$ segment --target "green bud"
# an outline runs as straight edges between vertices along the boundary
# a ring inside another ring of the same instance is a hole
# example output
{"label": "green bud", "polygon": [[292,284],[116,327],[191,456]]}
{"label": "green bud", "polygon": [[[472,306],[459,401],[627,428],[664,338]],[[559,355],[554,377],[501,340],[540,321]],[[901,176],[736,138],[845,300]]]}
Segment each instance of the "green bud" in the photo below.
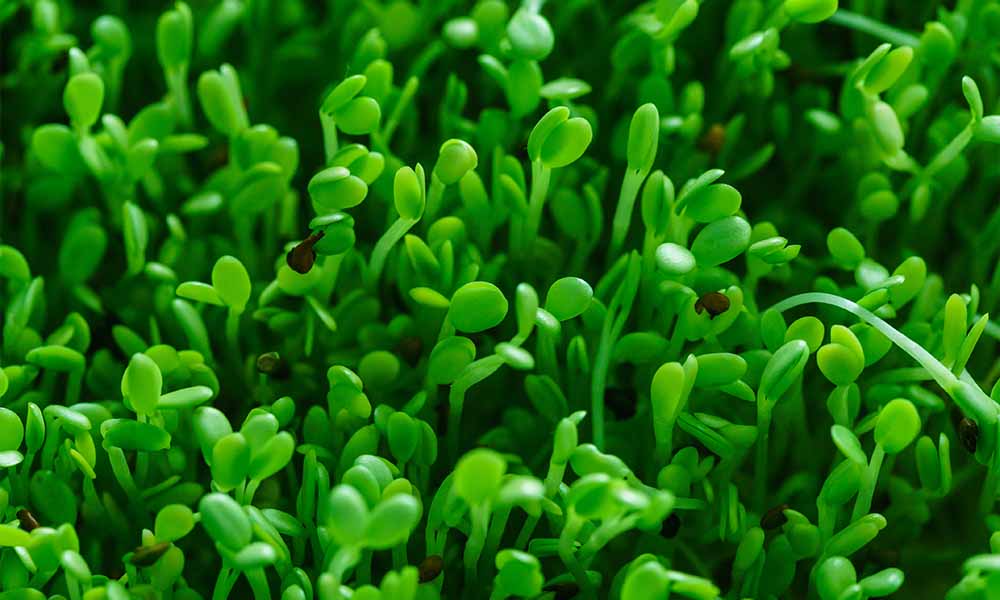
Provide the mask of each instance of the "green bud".
{"label": "green bud", "polygon": [[361,135],[371,133],[378,128],[381,117],[381,111],[378,102],[370,97],[365,96],[352,99],[335,111],[333,116],[338,128],[350,135]]}
{"label": "green bud", "polygon": [[418,164],[416,170],[404,166],[397,171],[394,180],[394,205],[401,218],[416,220],[420,218],[425,206],[425,191],[422,167]]}
{"label": "green bud", "polygon": [[833,556],[821,563],[817,571],[816,578],[817,590],[823,600],[838,600],[844,590],[856,582],[856,572],[851,562],[846,558],[839,556]]}
{"label": "green bud", "polygon": [[540,61],[546,58],[552,51],[554,44],[554,35],[551,27],[545,17],[537,13],[522,8],[516,12],[507,24],[507,35],[514,53],[517,57],[531,60]]}
{"label": "green bud", "polygon": [[192,45],[193,29],[191,12],[188,6],[183,2],[177,2],[173,10],[163,13],[158,19],[156,29],[156,39],[157,55],[160,63],[165,70],[177,69],[187,65],[190,60]]}
{"label": "green bud", "polygon": [[801,374],[809,357],[809,347],[803,340],[793,340],[786,343],[779,348],[768,362],[761,376],[761,381],[758,390],[758,397],[767,401],[773,405]]}
{"label": "green bud", "polygon": [[593,134],[590,124],[586,119],[575,117],[564,121],[555,126],[543,140],[539,153],[539,158],[547,168],[561,168],[573,163],[581,157],[591,142]]}
{"label": "green bud", "polygon": [[83,73],[72,76],[66,85],[63,96],[63,104],[73,126],[78,129],[86,130],[95,124],[100,114],[104,96],[104,82],[98,75],[91,73]]}
{"label": "green bud", "polygon": [[212,539],[231,551],[236,552],[247,546],[250,542],[252,534],[251,523],[243,509],[234,499],[227,495],[218,493],[204,495],[199,503],[200,522]]}
{"label": "green bud", "polygon": [[134,354],[131,359],[122,379],[121,386],[122,395],[128,399],[133,409],[139,414],[148,416],[155,414],[162,389],[162,375],[158,366],[151,358],[144,354]]}
{"label": "green bud", "polygon": [[913,49],[908,46],[902,46],[890,52],[883,58],[869,71],[864,80],[864,87],[870,94],[879,94],[889,89],[907,69],[913,57]]}
{"label": "green bud", "polygon": [[574,277],[565,277],[558,280],[551,285],[546,296],[545,309],[561,321],[566,321],[582,314],[590,304],[593,295],[593,291],[590,285],[582,279]]}
{"label": "green bud", "polygon": [[875,441],[890,455],[899,453],[918,437],[921,427],[921,421],[916,409],[909,400],[898,398],[889,402],[880,412],[874,433]]}
{"label": "green bud", "polygon": [[476,168],[479,160],[473,147],[463,140],[451,139],[441,145],[437,162],[432,172],[446,185],[452,185],[457,183],[470,171]]}
{"label": "green bud", "polygon": [[637,109],[632,118],[628,135],[627,158],[629,169],[644,174],[649,172],[655,160],[656,156],[659,137],[660,123],[659,113],[655,105],[648,102]]}
{"label": "green bud", "polygon": [[213,445],[211,466],[212,478],[221,490],[229,490],[243,483],[248,474],[251,457],[251,448],[243,434],[237,432],[223,436]]}

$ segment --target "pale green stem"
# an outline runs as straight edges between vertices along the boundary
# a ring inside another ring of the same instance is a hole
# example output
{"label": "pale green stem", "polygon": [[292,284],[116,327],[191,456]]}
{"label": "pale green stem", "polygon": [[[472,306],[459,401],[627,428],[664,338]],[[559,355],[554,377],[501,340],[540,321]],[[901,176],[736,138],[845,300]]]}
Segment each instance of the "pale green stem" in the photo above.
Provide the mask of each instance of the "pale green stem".
{"label": "pale green stem", "polygon": [[636,199],[645,176],[645,172],[629,169],[624,176],[612,226],[612,235],[608,255],[609,262],[613,263],[618,257],[626,238],[630,224]]}
{"label": "pale green stem", "polygon": [[248,570],[245,574],[253,592],[255,600],[270,600],[271,597],[270,590],[265,573],[262,567]]}
{"label": "pale green stem", "polygon": [[876,444],[867,469],[863,475],[861,485],[856,499],[851,521],[853,522],[868,514],[870,510],[873,496],[879,477],[879,473],[885,456],[885,452],[881,445]]}
{"label": "pale green stem", "polygon": [[409,106],[419,86],[419,77],[410,77],[405,84],[401,92],[398,100],[384,126],[381,137],[381,143],[388,149],[394,133],[400,122],[405,109]]}
{"label": "pale green stem", "polygon": [[487,503],[470,506],[470,515],[471,527],[470,534],[466,542],[463,560],[466,574],[466,578],[464,583],[467,588],[474,585],[478,578],[478,562],[485,544],[488,531],[489,507]]}
{"label": "pale green stem", "polygon": [[428,193],[425,209],[425,222],[429,223],[433,223],[433,218],[441,208],[443,201],[443,197],[446,186],[437,175],[432,172],[431,177],[431,184]]}
{"label": "pale green stem", "polygon": [[390,251],[418,221],[417,219],[398,218],[392,225],[381,237],[376,244],[371,254],[370,265],[367,274],[367,281],[369,289],[373,289],[377,284],[386,260]]}
{"label": "pale green stem", "polygon": [[872,19],[863,15],[845,10],[839,9],[827,22],[868,34],[899,46],[908,46],[916,48],[920,45],[920,39],[915,35]]}
{"label": "pale green stem", "polygon": [[593,592],[593,586],[583,567],[575,555],[575,545],[576,538],[586,521],[575,514],[570,510],[566,523],[560,535],[558,545],[558,552],[561,559],[567,568],[573,575],[581,589],[589,594]]}
{"label": "pale green stem", "polygon": [[166,72],[167,83],[180,125],[185,129],[191,128],[192,124],[192,112],[187,83],[187,78],[188,70],[186,64],[176,69],[171,69]]}
{"label": "pale green stem", "polygon": [[519,241],[522,246],[519,251],[526,254],[533,246],[540,227],[543,209],[549,186],[551,175],[551,169],[547,167],[539,160],[534,160],[532,164],[532,176],[528,212],[524,225],[524,233]]}
{"label": "pale green stem", "polygon": [[758,511],[762,511],[766,502],[767,480],[767,466],[769,434],[772,416],[772,408],[767,405],[767,399],[758,397],[757,410],[757,431],[754,484],[754,506]]}
{"label": "pale green stem", "polygon": [[324,148],[325,161],[324,165],[329,166],[334,156],[338,150],[338,140],[336,124],[332,116],[320,111],[319,116],[322,129]]}
{"label": "pale green stem", "polygon": [[488,533],[484,552],[487,557],[492,557],[496,555],[503,537],[508,520],[512,509],[510,506],[504,506],[497,510],[490,521]]}

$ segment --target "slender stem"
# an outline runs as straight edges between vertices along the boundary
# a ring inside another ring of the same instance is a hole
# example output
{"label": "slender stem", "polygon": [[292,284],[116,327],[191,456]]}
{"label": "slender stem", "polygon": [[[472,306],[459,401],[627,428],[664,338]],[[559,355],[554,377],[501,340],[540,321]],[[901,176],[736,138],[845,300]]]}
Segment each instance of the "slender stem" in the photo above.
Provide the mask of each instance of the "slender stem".
{"label": "slender stem", "polygon": [[446,186],[437,175],[432,172],[431,177],[431,184],[428,192],[427,201],[425,207],[425,222],[431,223],[434,217],[441,208],[443,201],[443,196]]}
{"label": "slender stem", "polygon": [[521,247],[520,251],[526,254],[533,245],[539,231],[543,209],[551,177],[551,169],[544,166],[540,159],[532,162],[532,176],[528,212],[524,225],[524,233],[520,240]]}
{"label": "slender stem", "polygon": [[558,547],[558,553],[563,562],[573,575],[581,589],[589,593],[593,591],[590,580],[585,570],[575,555],[575,544],[576,538],[585,523],[584,519],[571,512],[559,538]]}
{"label": "slender stem", "polygon": [[754,506],[759,512],[764,509],[767,487],[767,466],[769,434],[772,416],[771,407],[767,405],[768,400],[759,397],[757,407],[757,433],[755,463],[754,498]]}
{"label": "slender stem", "polygon": [[262,567],[248,570],[245,574],[253,592],[255,600],[270,600],[271,596],[270,591],[265,572]]}
{"label": "slender stem", "polygon": [[319,115],[322,129],[323,137],[325,161],[325,165],[329,166],[338,149],[338,140],[336,124],[332,116],[320,111]]}
{"label": "slender stem", "polygon": [[839,9],[827,22],[868,34],[894,44],[902,46],[918,47],[920,42],[917,36],[860,14],[841,9]]}
{"label": "slender stem", "polygon": [[391,112],[389,117],[384,126],[381,137],[381,143],[388,149],[392,138],[405,110],[410,104],[419,86],[419,77],[410,77],[407,81],[402,90],[396,104]]}
{"label": "slender stem", "polygon": [[867,469],[863,476],[860,488],[855,502],[855,506],[852,515],[852,522],[857,520],[869,513],[874,492],[879,478],[879,474],[885,454],[882,446],[877,444],[871,458]]}
{"label": "slender stem", "polygon": [[497,510],[490,522],[484,553],[488,557],[495,556],[500,546],[512,508],[509,506],[504,506]]}
{"label": "slender stem", "polygon": [[627,235],[636,199],[646,173],[630,169],[624,175],[612,227],[612,236],[608,253],[608,259],[611,264],[618,258]]}
{"label": "slender stem", "polygon": [[405,541],[392,547],[392,555],[393,569],[399,571],[408,565],[406,541]]}
{"label": "slender stem", "polygon": [[189,94],[187,84],[187,76],[188,70],[186,66],[182,66],[178,68],[169,70],[166,74],[167,83],[179,122],[182,127],[186,129],[192,127],[192,112]]}
{"label": "slender stem", "polygon": [[393,246],[399,242],[413,226],[417,223],[417,219],[412,219],[398,218],[393,224],[381,237],[376,244],[372,252],[369,268],[367,274],[367,281],[369,289],[373,289],[378,282],[381,273],[389,253]]}
{"label": "slender stem", "polygon": [[484,503],[470,507],[471,528],[469,538],[467,539],[463,558],[466,574],[465,587],[469,588],[475,584],[478,578],[478,562],[485,544],[487,535],[490,510],[488,505]]}

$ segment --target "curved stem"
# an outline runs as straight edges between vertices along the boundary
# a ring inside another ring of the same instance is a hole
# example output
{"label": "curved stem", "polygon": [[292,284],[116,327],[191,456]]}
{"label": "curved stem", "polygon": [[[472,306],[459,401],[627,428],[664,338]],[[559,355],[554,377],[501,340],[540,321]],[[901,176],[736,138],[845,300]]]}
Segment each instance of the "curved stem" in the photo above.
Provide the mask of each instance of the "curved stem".
{"label": "curved stem", "polygon": [[833,306],[851,313],[875,328],[925,368],[939,385],[950,393],[959,382],[958,378],[945,366],[925,349],[882,319],[854,302],[831,294],[819,292],[809,292],[790,297],[770,307],[780,313],[800,305],[815,303]]}
{"label": "curved stem", "polygon": [[377,284],[389,253],[392,249],[418,221],[417,219],[398,218],[393,224],[380,238],[372,251],[370,263],[366,278],[369,289],[373,289]]}
{"label": "curved stem", "polygon": [[635,170],[629,169],[624,176],[612,226],[612,236],[608,253],[609,262],[614,262],[618,257],[627,235],[636,199],[640,188],[646,174]]}
{"label": "curved stem", "polygon": [[551,169],[544,166],[540,160],[532,162],[532,174],[531,187],[527,217],[524,224],[524,233],[520,240],[522,246],[519,250],[526,254],[533,246],[540,227],[544,203],[547,195],[551,176]]}
{"label": "curved stem", "polygon": [[860,14],[841,9],[829,18],[827,22],[868,34],[894,44],[902,46],[919,47],[920,39],[915,35],[872,19]]}

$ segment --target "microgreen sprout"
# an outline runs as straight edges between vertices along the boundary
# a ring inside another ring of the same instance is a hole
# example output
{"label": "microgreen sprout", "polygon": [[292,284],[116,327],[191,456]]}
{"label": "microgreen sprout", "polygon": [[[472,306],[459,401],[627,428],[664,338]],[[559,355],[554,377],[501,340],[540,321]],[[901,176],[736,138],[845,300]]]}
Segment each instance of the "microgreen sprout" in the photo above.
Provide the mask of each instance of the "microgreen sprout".
{"label": "microgreen sprout", "polygon": [[841,2],[834,0],[591,2],[520,0],[309,2],[124,3],[37,0],[0,3],[3,51],[0,212],[0,599],[431,600],[454,598],[859,600],[884,597],[978,600],[995,595],[1000,569],[1000,366],[996,314],[1000,293],[1000,209],[996,205],[1000,4],[996,0]]}

